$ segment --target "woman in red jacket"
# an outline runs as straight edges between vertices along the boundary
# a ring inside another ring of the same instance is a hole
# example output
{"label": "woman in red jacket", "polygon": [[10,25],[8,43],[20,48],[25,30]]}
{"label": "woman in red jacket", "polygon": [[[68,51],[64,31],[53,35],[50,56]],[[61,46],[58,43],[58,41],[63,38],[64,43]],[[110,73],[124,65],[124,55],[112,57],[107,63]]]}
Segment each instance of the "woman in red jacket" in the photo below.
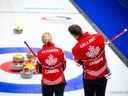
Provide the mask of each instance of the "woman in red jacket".
{"label": "woman in red jacket", "polygon": [[42,66],[42,92],[43,96],[53,96],[54,93],[55,95],[56,96],[63,96],[64,91],[65,83],[64,71],[66,67],[66,61],[64,57],[64,53],[63,52],[60,48],[56,47],[52,41],[52,37],[50,33],[46,32],[47,33],[44,33],[42,37],[42,41],[44,44],[42,48],[38,53],[38,58]]}
{"label": "woman in red jacket", "polygon": [[87,33],[89,32],[83,33],[81,27],[77,25],[71,25],[68,30],[74,38],[78,41],[76,45],[72,48],[72,52],[74,57],[74,60],[78,63],[83,66],[83,76],[84,86],[85,96],[105,96],[105,91],[107,82],[106,75],[108,74],[108,70],[106,58],[105,53],[105,42],[104,37],[100,34],[102,33],[93,34]]}

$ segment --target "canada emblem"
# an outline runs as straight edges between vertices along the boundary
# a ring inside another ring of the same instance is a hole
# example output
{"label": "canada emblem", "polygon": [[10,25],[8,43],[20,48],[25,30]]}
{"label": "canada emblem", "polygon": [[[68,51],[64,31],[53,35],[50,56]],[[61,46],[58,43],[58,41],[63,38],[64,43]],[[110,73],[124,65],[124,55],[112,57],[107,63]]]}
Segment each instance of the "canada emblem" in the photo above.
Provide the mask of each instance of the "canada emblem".
{"label": "canada emblem", "polygon": [[49,65],[50,66],[52,66],[56,64],[57,60],[57,58],[56,58],[52,55],[50,54],[46,60],[45,59],[45,63]]}
{"label": "canada emblem", "polygon": [[94,47],[95,46],[89,46],[88,51],[86,54],[87,57],[92,58],[93,58],[99,54],[100,48],[98,46]]}

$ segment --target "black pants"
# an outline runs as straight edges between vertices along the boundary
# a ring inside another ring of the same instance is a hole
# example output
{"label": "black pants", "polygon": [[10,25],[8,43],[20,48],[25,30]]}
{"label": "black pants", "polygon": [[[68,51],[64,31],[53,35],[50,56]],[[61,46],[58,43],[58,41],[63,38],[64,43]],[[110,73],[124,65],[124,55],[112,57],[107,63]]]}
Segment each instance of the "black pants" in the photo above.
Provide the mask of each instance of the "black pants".
{"label": "black pants", "polygon": [[107,83],[107,79],[104,77],[99,79],[93,80],[85,80],[84,78],[83,82],[84,80],[84,90],[85,96],[105,96],[106,87]]}
{"label": "black pants", "polygon": [[42,96],[54,96],[53,94],[55,94],[55,96],[62,96],[63,96],[64,92],[65,84],[60,84],[56,85],[52,85],[46,86],[47,85],[42,85]]}

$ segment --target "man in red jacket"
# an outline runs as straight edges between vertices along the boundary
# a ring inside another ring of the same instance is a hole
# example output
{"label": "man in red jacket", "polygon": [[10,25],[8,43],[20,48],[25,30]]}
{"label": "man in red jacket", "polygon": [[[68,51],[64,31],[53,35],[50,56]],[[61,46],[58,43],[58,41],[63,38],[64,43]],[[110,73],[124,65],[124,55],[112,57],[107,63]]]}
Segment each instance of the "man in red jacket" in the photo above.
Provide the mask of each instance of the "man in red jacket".
{"label": "man in red jacket", "polygon": [[47,32],[43,34],[42,39],[42,40],[44,44],[42,48],[38,53],[38,58],[42,66],[42,92],[43,96],[53,96],[54,93],[55,95],[56,96],[63,96],[65,84],[65,79],[63,71],[65,70],[66,66],[66,60],[65,60],[63,51],[59,48],[54,45],[52,41],[52,37],[50,33]]}
{"label": "man in red jacket", "polygon": [[84,86],[85,96],[105,96],[105,92],[106,88],[107,80],[105,76],[108,74],[108,70],[107,63],[105,55],[105,42],[104,37],[100,34],[102,33],[93,34],[87,33],[89,32],[83,33],[82,34],[82,30],[80,26],[73,24],[75,25],[71,25],[68,29],[71,35],[78,41],[76,45],[72,48],[72,52],[74,57],[74,60],[79,64],[83,66],[83,78]]}

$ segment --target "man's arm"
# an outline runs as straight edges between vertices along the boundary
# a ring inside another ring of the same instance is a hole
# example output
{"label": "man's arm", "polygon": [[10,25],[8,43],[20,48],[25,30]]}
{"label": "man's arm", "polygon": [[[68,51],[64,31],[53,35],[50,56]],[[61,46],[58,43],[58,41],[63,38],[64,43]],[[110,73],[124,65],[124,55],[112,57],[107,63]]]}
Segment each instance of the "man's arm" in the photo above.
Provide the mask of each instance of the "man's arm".
{"label": "man's arm", "polygon": [[63,70],[63,72],[66,68],[66,61],[63,51],[61,52],[62,58],[61,59]]}

